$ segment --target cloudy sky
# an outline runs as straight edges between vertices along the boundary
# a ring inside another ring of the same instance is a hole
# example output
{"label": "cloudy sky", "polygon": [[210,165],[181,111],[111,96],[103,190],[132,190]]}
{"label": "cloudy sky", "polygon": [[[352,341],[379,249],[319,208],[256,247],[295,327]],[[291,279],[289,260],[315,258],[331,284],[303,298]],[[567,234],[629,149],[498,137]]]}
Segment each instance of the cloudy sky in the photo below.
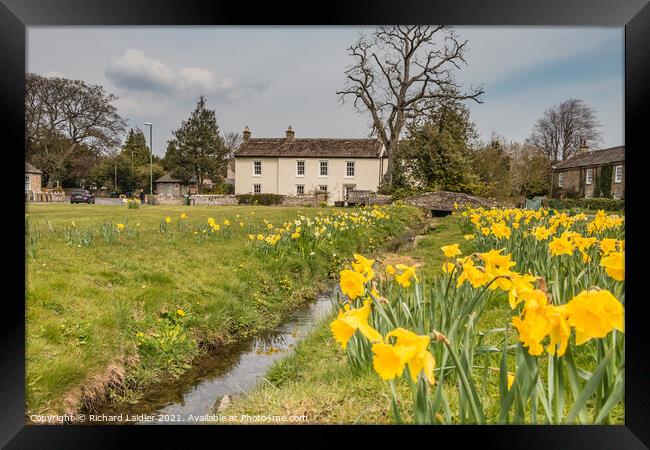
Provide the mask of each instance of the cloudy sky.
{"label": "cloudy sky", "polygon": [[[344,70],[352,61],[346,50],[364,28],[352,27],[247,27],[29,27],[27,35],[27,70],[41,74],[74,78],[101,85],[119,97],[116,106],[130,126],[144,128],[143,122],[154,123],[154,151],[162,156],[172,132],[193,109],[200,94],[205,94],[210,108],[215,110],[221,131],[241,131],[247,124],[255,137],[281,137],[289,124],[296,130],[296,137],[366,137],[369,131],[366,118],[356,114],[349,103],[341,104],[335,92],[344,85]],[[468,40],[467,65],[457,73],[457,78],[467,86],[484,84],[484,104],[468,103],[482,139],[488,139],[494,131],[508,140],[522,141],[528,136],[534,123],[544,110],[566,99],[578,97],[596,109],[603,133],[602,148],[624,144],[624,29],[587,27],[456,27],[461,38]]]}

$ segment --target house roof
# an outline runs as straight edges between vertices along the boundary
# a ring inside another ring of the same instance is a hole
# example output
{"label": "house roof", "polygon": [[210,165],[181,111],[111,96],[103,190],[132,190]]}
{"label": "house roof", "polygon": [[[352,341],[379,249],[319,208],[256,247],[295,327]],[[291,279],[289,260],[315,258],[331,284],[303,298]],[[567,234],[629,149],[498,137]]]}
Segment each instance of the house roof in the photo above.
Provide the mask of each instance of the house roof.
{"label": "house roof", "polygon": [[595,166],[625,161],[625,146],[619,146],[600,150],[596,150],[574,156],[555,165],[553,169],[567,169],[592,166]]}
{"label": "house roof", "polygon": [[25,162],[25,173],[31,173],[38,174],[42,174],[43,172],[28,162]]}
{"label": "house roof", "polygon": [[180,183],[180,180],[176,179],[172,177],[170,172],[167,172],[155,181],[155,183]]}
{"label": "house roof", "polygon": [[[182,185],[181,181],[173,177],[172,178],[171,172],[166,172],[166,173],[156,180],[155,179],[155,183],[181,183]],[[194,183],[197,177],[193,176],[189,180]]]}
{"label": "house roof", "polygon": [[250,138],[243,142],[235,153],[235,157],[343,157],[366,158],[378,158],[382,147],[378,139],[321,138]]}

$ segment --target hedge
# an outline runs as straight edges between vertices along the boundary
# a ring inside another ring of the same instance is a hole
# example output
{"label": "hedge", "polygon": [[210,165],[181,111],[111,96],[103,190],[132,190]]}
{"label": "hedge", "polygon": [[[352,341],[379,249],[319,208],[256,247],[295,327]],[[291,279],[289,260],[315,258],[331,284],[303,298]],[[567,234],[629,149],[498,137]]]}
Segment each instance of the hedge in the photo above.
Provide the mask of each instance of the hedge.
{"label": "hedge", "polygon": [[617,211],[624,211],[625,204],[624,200],[604,198],[582,198],[580,199],[549,199],[544,202],[546,206],[553,209],[562,210],[576,208],[594,210]]}
{"label": "hedge", "polygon": [[283,202],[284,196],[277,194],[238,194],[236,196],[240,205],[263,205],[267,206],[272,205],[278,205]]}

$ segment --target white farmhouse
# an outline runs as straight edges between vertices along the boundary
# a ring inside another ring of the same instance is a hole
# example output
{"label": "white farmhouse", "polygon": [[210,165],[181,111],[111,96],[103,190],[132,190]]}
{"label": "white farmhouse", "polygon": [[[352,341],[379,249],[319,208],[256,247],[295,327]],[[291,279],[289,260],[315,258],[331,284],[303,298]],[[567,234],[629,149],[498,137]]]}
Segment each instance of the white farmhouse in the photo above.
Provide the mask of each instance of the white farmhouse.
{"label": "white farmhouse", "polygon": [[324,191],[328,192],[328,203],[332,205],[336,201],[344,201],[348,192],[354,190],[376,191],[382,177],[386,173],[387,163],[384,147],[378,139],[318,138],[295,138],[295,134],[291,127],[287,130],[285,138],[251,138],[251,131],[246,127],[243,133],[242,143],[235,154],[235,194],[260,193],[270,193],[291,196],[307,195]]}

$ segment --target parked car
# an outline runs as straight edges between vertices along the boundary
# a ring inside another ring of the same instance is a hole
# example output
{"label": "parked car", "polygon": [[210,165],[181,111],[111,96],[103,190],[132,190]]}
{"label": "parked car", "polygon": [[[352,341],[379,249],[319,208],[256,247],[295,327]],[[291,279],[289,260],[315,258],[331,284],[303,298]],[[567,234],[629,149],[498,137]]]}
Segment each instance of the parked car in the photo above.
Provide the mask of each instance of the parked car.
{"label": "parked car", "polygon": [[78,203],[82,203],[95,204],[95,195],[86,190],[76,190],[71,193],[70,200],[70,204]]}

